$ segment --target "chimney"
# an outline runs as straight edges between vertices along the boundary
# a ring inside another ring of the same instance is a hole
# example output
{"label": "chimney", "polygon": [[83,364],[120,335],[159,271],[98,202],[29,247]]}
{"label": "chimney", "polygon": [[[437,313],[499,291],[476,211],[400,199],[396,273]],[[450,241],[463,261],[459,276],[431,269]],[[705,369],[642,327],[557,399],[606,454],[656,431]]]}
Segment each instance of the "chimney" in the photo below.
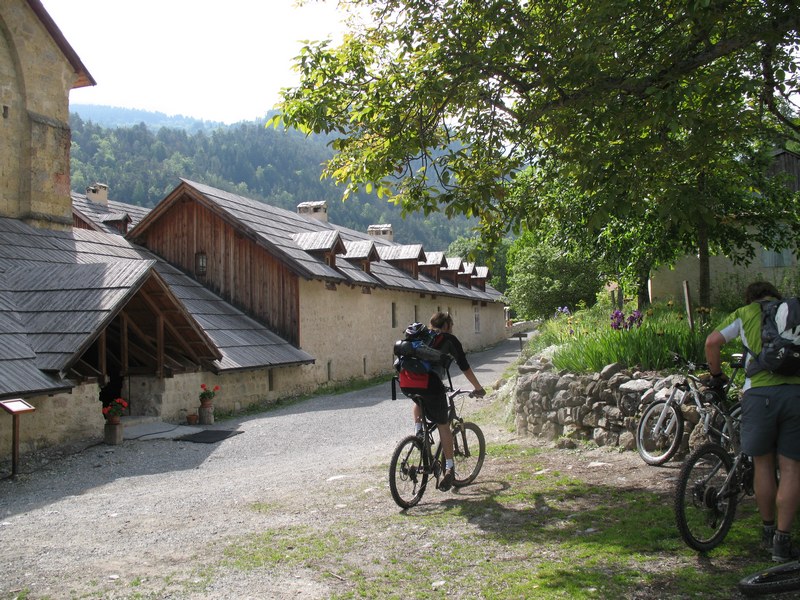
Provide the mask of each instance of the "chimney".
{"label": "chimney", "polygon": [[99,204],[108,205],[108,185],[100,183],[96,183],[86,188],[86,195],[87,199]]}
{"label": "chimney", "polygon": [[310,201],[308,202],[304,202],[297,205],[297,213],[323,222],[328,222],[327,209],[327,201]]}
{"label": "chimney", "polygon": [[368,235],[391,242],[393,242],[393,229],[391,224],[377,224],[368,226]]}

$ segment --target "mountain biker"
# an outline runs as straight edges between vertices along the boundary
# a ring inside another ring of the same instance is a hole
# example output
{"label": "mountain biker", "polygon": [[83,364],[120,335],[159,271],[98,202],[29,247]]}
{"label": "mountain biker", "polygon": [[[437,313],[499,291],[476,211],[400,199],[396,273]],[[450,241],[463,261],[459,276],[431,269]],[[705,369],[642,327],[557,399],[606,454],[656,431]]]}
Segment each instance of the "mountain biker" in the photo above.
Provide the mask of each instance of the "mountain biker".
{"label": "mountain biker", "polygon": [[[773,562],[784,562],[798,557],[798,552],[791,544],[791,529],[800,500],[800,377],[783,376],[767,371],[759,371],[746,379],[743,388],[741,430],[741,448],[744,453],[752,456],[754,462],[756,503],[763,522],[762,545],[772,552]],[[783,298],[773,285],[767,282],[753,282],[745,290],[745,304],[723,320],[718,329],[709,334],[705,343],[705,352],[711,376],[711,384],[722,387],[726,379],[721,370],[721,346],[739,337],[747,348],[757,355],[761,349],[761,306],[759,300]],[[776,482],[776,454],[781,482]],[[748,351],[746,361],[753,360]]]}
{"label": "mountain biker", "polygon": [[[433,422],[437,424],[445,459],[445,470],[443,478],[439,485],[439,489],[446,491],[452,486],[454,478],[454,449],[453,440],[448,421],[448,412],[447,391],[443,383],[443,379],[447,374],[443,368],[430,376],[428,387],[420,396],[426,412]],[[429,325],[432,330],[443,333],[444,338],[435,348],[451,356],[474,388],[472,396],[483,397],[485,392],[469,364],[461,343],[456,336],[452,334],[453,320],[449,313],[437,312],[431,317]],[[417,434],[422,431],[422,421],[423,413],[422,408],[414,398],[413,415]]]}

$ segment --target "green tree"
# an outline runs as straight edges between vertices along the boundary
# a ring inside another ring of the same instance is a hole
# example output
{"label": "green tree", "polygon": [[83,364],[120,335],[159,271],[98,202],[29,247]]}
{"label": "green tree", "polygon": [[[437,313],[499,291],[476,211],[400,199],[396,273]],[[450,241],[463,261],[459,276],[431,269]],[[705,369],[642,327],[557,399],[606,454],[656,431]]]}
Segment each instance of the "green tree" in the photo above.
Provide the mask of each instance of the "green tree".
{"label": "green tree", "polygon": [[[339,0],[342,6],[369,11],[368,19],[352,22],[351,34],[337,47],[326,41],[306,45],[297,60],[302,82],[284,93],[279,122],[309,131],[336,134],[324,173],[345,187],[345,197],[362,189],[392,196],[408,212],[478,215],[485,239],[499,240],[510,230],[528,227],[530,203],[509,202],[517,175],[527,167],[536,166],[538,178],[576,187],[581,220],[596,237],[608,222],[657,217],[680,234],[665,238],[678,247],[700,252],[727,245],[715,223],[722,218],[739,243],[752,220],[774,219],[780,198],[767,196],[773,186],[753,190],[752,181],[762,180],[766,170],[741,173],[762,164],[752,157],[800,130],[790,100],[798,88],[798,32],[800,5],[784,0],[697,0],[686,2],[654,2],[650,0],[545,0],[538,2],[495,0]],[[780,214],[797,232],[796,204]],[[786,238],[769,238],[773,245]]]}
{"label": "green tree", "polygon": [[461,236],[452,242],[446,252],[447,256],[457,256],[473,262],[479,265],[487,265],[490,269],[491,276],[490,283],[495,289],[504,294],[507,289],[507,255],[511,245],[511,241],[507,239],[500,240],[493,252],[488,252],[482,245],[478,238]]}
{"label": "green tree", "polygon": [[543,318],[552,316],[557,309],[565,306],[573,311],[580,306],[592,306],[602,286],[603,278],[600,272],[598,262],[587,255],[569,252],[546,243],[537,243],[534,238],[528,235],[523,235],[513,243],[508,255],[509,286],[507,293],[513,309],[523,318]]}

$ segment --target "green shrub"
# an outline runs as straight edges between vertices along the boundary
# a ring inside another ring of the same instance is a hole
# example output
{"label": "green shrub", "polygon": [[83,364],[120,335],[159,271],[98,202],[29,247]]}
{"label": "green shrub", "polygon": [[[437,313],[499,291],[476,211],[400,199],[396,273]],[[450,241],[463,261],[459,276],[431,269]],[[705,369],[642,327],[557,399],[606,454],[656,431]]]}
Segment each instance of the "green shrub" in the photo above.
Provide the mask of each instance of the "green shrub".
{"label": "green shrub", "polygon": [[657,370],[668,369],[672,364],[671,351],[695,361],[704,362],[704,341],[716,320],[725,315],[697,308],[694,318],[694,329],[690,328],[688,321],[682,308],[671,302],[654,303],[638,320],[633,304],[626,304],[621,314],[614,315],[607,304],[599,305],[571,314],[561,313],[541,324],[539,336],[534,337],[535,351],[554,345],[559,346],[553,356],[554,367],[576,373],[595,372],[612,363],[618,362],[630,367],[637,367],[647,370]]}
{"label": "green shrub", "polygon": [[524,318],[546,318],[553,315],[558,308],[566,306],[572,311],[581,306],[589,306],[594,304],[597,293],[603,283],[597,262],[582,256],[575,256],[546,244],[530,245],[515,242],[514,252],[509,254],[509,282],[508,294],[511,304],[518,314]]}

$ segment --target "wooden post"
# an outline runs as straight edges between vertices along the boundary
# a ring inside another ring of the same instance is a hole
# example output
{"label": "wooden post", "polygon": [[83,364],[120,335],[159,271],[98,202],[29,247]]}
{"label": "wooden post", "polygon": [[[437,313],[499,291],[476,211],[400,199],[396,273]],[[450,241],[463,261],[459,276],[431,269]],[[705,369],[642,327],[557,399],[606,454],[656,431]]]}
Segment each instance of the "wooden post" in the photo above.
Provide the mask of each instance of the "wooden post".
{"label": "wooden post", "polygon": [[692,305],[688,281],[684,280],[682,283],[685,303],[685,308],[687,315],[687,320],[689,324],[690,330],[694,331],[694,322],[692,312]]}
{"label": "wooden post", "polygon": [[104,426],[104,442],[108,445],[121,445],[124,440],[124,428],[122,424],[112,424],[107,421]]}
{"label": "wooden post", "polygon": [[20,433],[19,415],[24,413],[36,411],[35,407],[31,405],[22,399],[9,399],[11,400],[0,401],[0,407],[8,413],[12,415],[12,471],[11,476],[15,477],[18,472]]}
{"label": "wooden post", "polygon": [[214,409],[213,405],[205,406],[201,405],[199,408],[199,418],[200,424],[207,425],[214,424]]}
{"label": "wooden post", "polygon": [[519,339],[520,345],[520,352],[522,352],[523,348],[523,339],[527,337],[527,333],[520,332],[513,335],[515,336],[512,337],[516,337]]}

